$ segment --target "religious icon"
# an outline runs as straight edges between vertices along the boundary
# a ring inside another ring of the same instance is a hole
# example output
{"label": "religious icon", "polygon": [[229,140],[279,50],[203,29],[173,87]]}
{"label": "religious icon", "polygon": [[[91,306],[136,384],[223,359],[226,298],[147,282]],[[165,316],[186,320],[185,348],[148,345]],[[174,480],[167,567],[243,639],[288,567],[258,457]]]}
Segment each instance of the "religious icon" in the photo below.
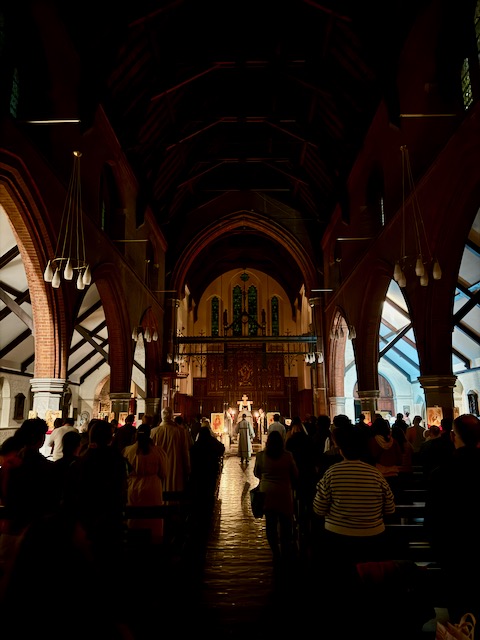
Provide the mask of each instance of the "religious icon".
{"label": "religious icon", "polygon": [[441,407],[436,406],[432,407],[427,407],[427,423],[430,427],[431,425],[441,426],[441,421],[443,417],[443,411]]}
{"label": "religious icon", "polygon": [[62,411],[60,410],[55,410],[47,409],[45,415],[45,422],[46,420],[49,430],[53,430],[54,422],[56,418],[62,418]]}
{"label": "religious icon", "polygon": [[211,416],[211,420],[212,430],[217,434],[222,434],[224,430],[224,415],[221,413],[212,413]]}

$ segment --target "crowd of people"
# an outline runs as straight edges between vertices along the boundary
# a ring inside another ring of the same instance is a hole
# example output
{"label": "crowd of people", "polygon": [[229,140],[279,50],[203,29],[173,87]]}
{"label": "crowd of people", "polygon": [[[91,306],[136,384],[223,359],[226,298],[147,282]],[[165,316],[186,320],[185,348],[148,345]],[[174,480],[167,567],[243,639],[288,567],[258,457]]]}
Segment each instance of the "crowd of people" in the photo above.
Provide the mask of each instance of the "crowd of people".
{"label": "crowd of people", "polygon": [[[412,486],[414,468],[422,467],[426,490],[425,527],[445,577],[449,614],[456,620],[469,610],[480,617],[480,589],[470,577],[479,575],[480,565],[476,542],[480,530],[477,501],[480,472],[480,420],[468,413],[425,430],[416,415],[410,426],[399,413],[392,424],[378,413],[370,425],[361,417],[355,425],[346,415],[322,416],[303,421],[297,415],[287,426],[278,413],[270,424],[264,448],[256,452],[253,472],[264,495],[265,532],[275,565],[292,566],[298,560],[295,534],[303,531],[309,562],[321,574],[330,576],[332,588],[348,593],[348,586],[358,590],[359,566],[391,562],[385,522],[401,501],[404,490]],[[165,535],[163,518],[125,518],[126,507],[162,506],[165,493],[188,495],[192,505],[192,535],[198,543],[190,559],[198,558],[207,536],[225,450],[207,419],[200,416],[190,425],[166,406],[159,416],[144,415],[138,428],[132,415],[120,426],[93,418],[81,434],[68,419],[47,435],[47,423],[39,418],[28,419],[0,448],[0,503],[9,516],[0,520],[1,601],[5,607],[14,607],[26,567],[39,543],[62,535],[61,552],[76,572],[76,580],[90,580],[93,572],[97,591],[108,596],[110,613],[121,620],[118,600],[112,597],[116,585],[122,578],[122,557],[126,529],[149,531],[151,545],[161,545]],[[243,466],[253,457],[252,436],[247,420],[240,422],[238,455]],[[65,594],[60,599],[65,615],[70,611]],[[45,444],[52,450],[48,458],[40,452]],[[423,430],[420,443],[417,429]],[[28,587],[34,592],[35,580]],[[91,571],[87,579],[85,566]]]}
{"label": "crowd of people", "polygon": [[[40,418],[27,419],[0,447],[0,504],[3,510],[0,522],[0,608],[2,612],[18,610],[26,595],[31,595],[31,619],[25,617],[15,621],[16,629],[9,630],[2,625],[2,630],[23,638],[23,624],[27,627],[42,614],[43,603],[39,593],[55,596],[55,621],[69,637],[115,637],[124,612],[116,592],[129,572],[126,568],[125,541],[129,531],[141,529],[149,534],[150,562],[156,549],[161,549],[164,536],[164,520],[158,517],[146,518],[126,517],[127,507],[155,507],[164,504],[164,492],[191,502],[192,522],[198,535],[205,535],[208,519],[205,514],[212,512],[225,446],[215,438],[206,419],[201,422],[195,442],[180,415],[174,417],[172,409],[166,406],[156,420],[146,415],[137,428],[134,416],[128,416],[120,428],[103,419],[92,419],[81,434],[69,418],[47,435],[47,422]],[[103,609],[95,633],[81,625],[75,630],[66,632],[62,624],[73,621],[72,580],[80,593],[83,589]],[[30,572],[35,570],[50,547],[55,571],[47,575],[41,570],[32,581]],[[33,595],[43,579],[42,590]],[[68,569],[70,573],[67,581],[64,574]],[[48,455],[43,455],[45,444]],[[57,585],[57,579],[66,581]]]}
{"label": "crowd of people", "polygon": [[[480,568],[477,540],[480,530],[478,507],[478,489],[480,477],[480,420],[475,415],[465,414],[453,420],[443,418],[441,426],[423,427],[420,416],[415,416],[410,426],[399,413],[391,424],[380,414],[376,414],[371,424],[365,422],[363,415],[356,425],[345,415],[336,415],[331,424],[328,416],[320,416],[308,426],[297,417],[288,428],[277,414],[270,426],[265,449],[257,454],[254,473],[260,480],[260,490],[265,492],[266,535],[275,560],[290,561],[294,547],[292,533],[304,517],[309,527],[309,562],[316,567],[317,575],[328,575],[332,589],[358,600],[360,570],[372,572],[372,567],[385,578],[394,561],[386,532],[386,524],[408,489],[412,487],[415,469],[423,473],[425,493],[425,513],[424,526],[442,572],[445,589],[444,595],[451,619],[458,623],[464,613],[471,612],[480,619],[480,589],[477,585]],[[419,597],[416,623],[423,624],[421,614],[430,610]]]}

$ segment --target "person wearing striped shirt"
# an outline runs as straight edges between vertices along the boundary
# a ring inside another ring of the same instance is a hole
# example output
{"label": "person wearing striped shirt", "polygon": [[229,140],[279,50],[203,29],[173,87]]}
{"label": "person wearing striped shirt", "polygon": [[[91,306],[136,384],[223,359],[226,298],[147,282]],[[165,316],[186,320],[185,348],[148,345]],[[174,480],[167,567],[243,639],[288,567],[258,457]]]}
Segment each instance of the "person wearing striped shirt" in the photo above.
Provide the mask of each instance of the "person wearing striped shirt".
{"label": "person wearing striped shirt", "polygon": [[360,460],[363,443],[362,434],[356,425],[346,425],[333,429],[333,437],[340,450],[343,460],[329,467],[317,484],[316,493],[313,504],[313,513],[323,519],[323,525],[320,529],[317,551],[319,560],[325,569],[330,571],[341,582],[356,575],[356,564],[360,562],[380,561],[386,558],[384,516],[395,512],[394,496],[388,483],[382,474],[372,465]]}

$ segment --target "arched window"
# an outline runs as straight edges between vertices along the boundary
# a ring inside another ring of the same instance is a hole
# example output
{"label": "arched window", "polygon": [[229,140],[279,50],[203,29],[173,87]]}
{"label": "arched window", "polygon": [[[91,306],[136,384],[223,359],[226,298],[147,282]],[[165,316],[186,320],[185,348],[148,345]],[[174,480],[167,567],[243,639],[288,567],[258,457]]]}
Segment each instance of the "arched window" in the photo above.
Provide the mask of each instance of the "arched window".
{"label": "arched window", "polygon": [[219,336],[219,298],[216,296],[211,299],[211,334],[214,338]]}
{"label": "arched window", "polygon": [[477,1],[474,17],[474,37],[468,40],[468,55],[463,61],[461,72],[461,85],[464,107],[466,110],[470,108],[474,102],[479,96],[480,89],[478,81],[479,76],[478,67],[480,48],[480,1]]}
{"label": "arched window", "polygon": [[271,306],[272,328],[272,336],[280,336],[279,323],[279,304],[278,299],[275,295],[271,300]]}
{"label": "arched window", "polygon": [[14,413],[13,419],[16,421],[22,421],[24,418],[25,396],[21,392],[15,396]]}
{"label": "arched window", "polygon": [[468,404],[468,412],[474,415],[479,416],[478,394],[474,391],[470,390],[467,394]]}
{"label": "arched window", "polygon": [[248,312],[249,316],[248,335],[251,336],[257,336],[258,331],[257,316],[257,289],[253,285],[248,288]]}
{"label": "arched window", "polygon": [[233,290],[233,319],[234,317],[233,326],[233,336],[242,336],[242,323],[241,319],[242,313],[242,290],[240,286],[236,285]]}

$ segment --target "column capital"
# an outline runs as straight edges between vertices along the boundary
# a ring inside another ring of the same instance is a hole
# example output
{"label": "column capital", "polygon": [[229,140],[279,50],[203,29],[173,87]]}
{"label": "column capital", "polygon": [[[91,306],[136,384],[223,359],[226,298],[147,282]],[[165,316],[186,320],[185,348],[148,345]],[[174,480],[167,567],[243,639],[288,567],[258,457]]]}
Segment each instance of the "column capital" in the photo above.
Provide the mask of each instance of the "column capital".
{"label": "column capital", "polygon": [[58,378],[31,378],[30,383],[33,393],[44,394],[63,394],[66,387],[66,380]]}
{"label": "column capital", "polygon": [[357,391],[359,399],[378,398],[379,398],[380,394],[380,392],[377,388],[376,390],[372,390],[362,391],[359,390]]}
{"label": "column capital", "polygon": [[122,401],[125,400],[130,400],[132,396],[131,392],[111,392],[109,393],[110,399],[111,401],[116,400]]}
{"label": "column capital", "polygon": [[418,380],[423,389],[453,389],[457,380],[457,376],[449,374],[444,375],[431,375],[419,376]]}

